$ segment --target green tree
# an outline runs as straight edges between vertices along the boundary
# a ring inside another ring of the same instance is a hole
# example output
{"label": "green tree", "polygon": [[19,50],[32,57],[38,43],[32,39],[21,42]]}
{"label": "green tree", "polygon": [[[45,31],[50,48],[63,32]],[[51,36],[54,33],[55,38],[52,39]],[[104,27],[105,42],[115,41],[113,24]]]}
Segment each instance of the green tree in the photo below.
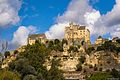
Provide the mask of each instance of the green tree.
{"label": "green tree", "polygon": [[37,77],[38,80],[45,80],[43,77],[43,76],[40,72]]}
{"label": "green tree", "polygon": [[74,52],[78,52],[78,48],[73,46],[69,46],[71,47],[68,49],[69,54],[72,50]]}
{"label": "green tree", "polygon": [[21,80],[20,77],[21,76],[17,73],[12,72],[10,71],[4,70],[0,70],[0,80]]}
{"label": "green tree", "polygon": [[19,53],[17,49],[16,51],[15,49],[14,54],[18,54]]}
{"label": "green tree", "polygon": [[23,55],[24,57],[28,59],[30,63],[28,63],[34,67],[36,68],[34,69],[38,69],[41,65],[42,64],[45,62],[45,58],[46,58],[49,52],[49,49],[48,51],[45,45],[43,45],[36,44],[31,46],[30,45],[30,49],[29,46],[27,47]]}
{"label": "green tree", "polygon": [[62,39],[62,46],[64,44],[68,45],[68,41],[66,39]]}
{"label": "green tree", "polygon": [[100,46],[97,47],[97,51],[101,51],[101,50],[114,52],[116,51],[116,46],[110,41],[106,41],[105,43]]}
{"label": "green tree", "polygon": [[2,53],[0,53],[0,68],[1,70],[2,61],[3,57],[2,59]]}
{"label": "green tree", "polygon": [[116,47],[116,49],[117,55],[120,51],[120,47]]}
{"label": "green tree", "polygon": [[7,50],[4,54],[4,55],[6,59],[9,55],[10,57],[10,52],[8,51]]}
{"label": "green tree", "polygon": [[98,51],[104,50],[104,47],[102,46],[98,46],[97,48],[97,52]]}
{"label": "green tree", "polygon": [[[31,78],[29,78],[30,76],[31,75],[35,77],[36,77],[37,80],[64,80],[62,73],[62,71],[58,69],[59,64],[57,63],[60,61],[54,60],[50,63],[52,63],[51,69],[48,71],[45,66],[42,65],[44,64],[46,59],[47,59],[49,54],[51,51],[50,47],[51,48],[52,46],[54,50],[54,46],[58,46],[59,44],[61,47],[61,42],[58,44],[54,44],[53,41],[49,41],[51,42],[48,42],[49,44],[47,48],[46,45],[37,43],[38,42],[34,43],[36,44],[30,45],[25,46],[25,50],[24,52],[20,52],[17,56],[16,60],[11,62],[9,65],[9,70],[12,71],[17,72],[21,75],[21,79],[25,79],[26,80],[26,75],[28,80]],[[56,49],[59,50],[59,49],[60,48]],[[34,79],[33,77],[32,79]]]}
{"label": "green tree", "polygon": [[55,49],[54,48],[54,42],[53,41],[49,41],[48,44],[48,48],[51,50]]}
{"label": "green tree", "polygon": [[57,39],[55,39],[54,42],[54,44],[59,44],[61,42]]}
{"label": "green tree", "polygon": [[36,44],[37,44],[41,45],[41,41],[40,40],[36,40],[35,43]]}
{"label": "green tree", "polygon": [[47,72],[46,67],[43,66],[44,63],[46,58],[47,58],[48,54],[49,53],[50,53],[49,49],[47,48],[45,47],[47,46],[40,44],[42,45],[36,44],[34,45],[30,46],[29,45],[27,49],[26,47],[26,50],[23,55],[25,57],[29,60],[29,65],[32,65],[38,73],[45,74],[42,76],[46,77],[47,73],[45,72]]}
{"label": "green tree", "polygon": [[0,51],[0,56],[1,58],[2,54]]}
{"label": "green tree", "polygon": [[57,39],[55,39],[53,43],[53,41],[49,41],[48,48],[49,49],[52,51],[53,50],[63,52],[63,47],[62,42]]}
{"label": "green tree", "polygon": [[90,55],[91,52],[95,50],[94,47],[89,47],[86,51],[86,53]]}
{"label": "green tree", "polygon": [[76,68],[76,71],[82,71],[82,68],[81,63],[78,63],[76,66],[77,70]]}
{"label": "green tree", "polygon": [[111,76],[110,73],[106,73],[98,72],[100,73],[96,73],[92,75],[88,78],[86,79],[89,80],[107,80],[108,78],[112,78],[112,74]]}
{"label": "green tree", "polygon": [[22,76],[29,75],[27,74],[37,75],[37,73],[34,67],[33,67],[29,65],[28,65],[22,69]]}
{"label": "green tree", "polygon": [[63,52],[63,48],[62,44],[58,44],[54,45],[54,48],[52,48],[56,51],[58,51]]}
{"label": "green tree", "polygon": [[76,47],[74,47],[73,52],[78,52],[78,48]]}
{"label": "green tree", "polygon": [[53,63],[51,65],[51,69],[49,71],[48,75],[48,79],[46,80],[64,80],[64,79],[61,69],[60,71],[58,67],[60,66],[59,61],[60,60],[54,59],[50,62]]}
{"label": "green tree", "polygon": [[[21,73],[21,78],[22,78],[27,75],[30,74],[36,75],[37,73],[35,69],[35,68],[30,65],[29,64],[28,60],[26,59],[19,59],[9,64],[9,70],[13,71],[17,71],[20,75]],[[21,66],[21,64],[22,64],[22,65]]]}
{"label": "green tree", "polygon": [[116,42],[120,43],[120,39],[117,39]]}
{"label": "green tree", "polygon": [[85,56],[80,56],[79,61],[79,62],[76,66],[76,71],[81,71],[82,70],[82,66],[81,66],[85,61],[86,60]]}
{"label": "green tree", "polygon": [[50,53],[50,49],[48,48],[43,44],[33,44],[35,45],[31,45],[27,46],[25,52],[19,56],[22,56],[28,59],[29,63],[29,65],[33,66],[37,72],[37,74],[42,74],[45,79],[47,75],[47,71],[46,67],[45,67],[42,65],[44,64],[46,57],[47,59],[48,53]]}
{"label": "green tree", "polygon": [[26,75],[23,80],[38,80],[36,76],[32,75]]}
{"label": "green tree", "polygon": [[113,68],[111,72],[111,75],[115,78],[120,78],[120,76],[119,72],[115,69]]}
{"label": "green tree", "polygon": [[84,63],[86,59],[85,56],[81,56],[79,59],[80,63],[83,64]]}
{"label": "green tree", "polygon": [[81,43],[81,45],[84,45],[85,41],[83,40]]}

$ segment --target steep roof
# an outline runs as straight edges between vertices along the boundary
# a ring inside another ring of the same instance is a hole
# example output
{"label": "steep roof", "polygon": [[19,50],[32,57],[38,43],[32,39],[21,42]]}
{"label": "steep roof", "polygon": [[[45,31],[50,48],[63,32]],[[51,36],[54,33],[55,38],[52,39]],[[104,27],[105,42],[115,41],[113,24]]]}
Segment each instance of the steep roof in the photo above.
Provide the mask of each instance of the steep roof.
{"label": "steep roof", "polygon": [[79,30],[85,30],[85,26],[81,26],[80,25]]}
{"label": "steep roof", "polygon": [[30,40],[31,39],[42,38],[46,38],[46,35],[44,34],[33,34],[29,35]]}
{"label": "steep roof", "polygon": [[103,36],[99,36],[98,39],[101,39],[102,37]]}

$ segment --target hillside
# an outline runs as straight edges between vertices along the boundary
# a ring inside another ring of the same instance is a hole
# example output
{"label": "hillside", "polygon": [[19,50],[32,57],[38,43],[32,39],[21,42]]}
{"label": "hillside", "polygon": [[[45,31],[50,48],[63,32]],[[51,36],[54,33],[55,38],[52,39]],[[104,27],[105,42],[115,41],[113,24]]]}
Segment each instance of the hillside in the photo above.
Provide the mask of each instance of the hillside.
{"label": "hillside", "polygon": [[[45,80],[49,79],[53,80],[54,79],[64,80],[66,78],[64,78],[65,76],[61,73],[65,72],[69,77],[69,72],[74,78],[74,75],[77,75],[82,76],[84,79],[86,75],[87,76],[92,77],[90,76],[97,73],[99,74],[100,72],[100,75],[104,74],[109,76],[113,76],[114,78],[114,75],[111,75],[114,69],[116,71],[118,77],[119,76],[118,71],[120,71],[120,45],[119,41],[114,42],[110,41],[107,41],[101,44],[97,45],[87,46],[87,48],[86,49],[85,44],[78,46],[79,45],[75,46],[74,45],[70,46],[67,45],[67,41],[65,40],[59,41],[61,40],[56,39],[52,41],[48,41],[48,43],[46,44],[41,43],[38,41],[36,41],[36,43],[32,45],[27,45],[18,49],[19,50],[15,50],[11,56],[8,51],[5,54],[6,57],[5,58],[2,65],[3,66],[3,70],[6,69],[15,73],[17,72],[17,74],[21,75],[21,80],[29,76],[34,78],[32,79],[39,80],[40,77],[42,79],[40,80]],[[106,72],[108,73],[103,73]],[[79,76],[75,76],[77,77]],[[57,77],[58,76],[60,77]]]}

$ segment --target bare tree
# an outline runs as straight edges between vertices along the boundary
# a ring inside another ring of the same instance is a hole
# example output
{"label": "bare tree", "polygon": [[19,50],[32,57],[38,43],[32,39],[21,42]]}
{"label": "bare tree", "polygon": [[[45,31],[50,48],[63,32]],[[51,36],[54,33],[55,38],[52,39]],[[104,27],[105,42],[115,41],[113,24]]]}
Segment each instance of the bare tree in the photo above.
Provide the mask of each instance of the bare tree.
{"label": "bare tree", "polygon": [[1,52],[2,52],[6,51],[8,46],[8,42],[6,41],[4,42],[2,42],[1,47],[2,47]]}

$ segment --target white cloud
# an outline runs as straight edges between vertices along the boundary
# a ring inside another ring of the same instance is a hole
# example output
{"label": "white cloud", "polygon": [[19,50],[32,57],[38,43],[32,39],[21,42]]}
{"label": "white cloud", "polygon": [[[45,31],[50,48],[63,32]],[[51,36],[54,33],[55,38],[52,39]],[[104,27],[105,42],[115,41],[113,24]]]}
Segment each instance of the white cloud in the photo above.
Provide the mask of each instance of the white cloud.
{"label": "white cloud", "polygon": [[112,7],[114,8],[106,14],[101,16],[101,17],[97,22],[95,26],[95,27],[99,29],[97,30],[100,30],[100,28],[105,32],[109,32],[110,33],[112,37],[120,37],[120,30],[117,29],[120,29],[120,12],[119,14],[120,10],[120,0],[116,0],[116,4]]}
{"label": "white cloud", "polygon": [[[49,30],[49,31],[46,32],[48,36],[49,39],[49,37],[53,38],[57,38],[59,37],[55,37],[58,36],[62,38],[63,38],[64,35],[62,35],[64,32],[64,28],[61,28],[62,27],[58,25],[61,24],[62,22],[62,24],[70,22],[74,22],[81,25],[86,25],[89,30],[90,28],[91,35],[100,36],[98,35],[103,35],[107,33],[110,33],[112,37],[118,36],[119,38],[120,36],[120,30],[119,32],[120,26],[119,27],[120,23],[120,0],[116,0],[116,3],[111,11],[110,10],[107,14],[101,15],[100,12],[94,9],[90,6],[88,1],[90,0],[72,0],[68,6],[67,10],[62,14],[63,15],[58,16],[56,20],[57,24],[51,26]],[[54,33],[55,32],[55,36],[54,35],[53,37]],[[58,28],[58,30],[55,29]],[[56,32],[54,31],[58,31]],[[60,29],[60,32],[59,30]]]}
{"label": "white cloud", "polygon": [[61,22],[59,23],[63,22],[61,23],[68,22],[73,22],[78,23],[83,25],[84,23],[85,25],[84,14],[87,12],[91,12],[93,10],[91,6],[88,5],[88,0],[72,0],[68,6],[67,11],[63,12],[65,13],[63,14],[59,16],[58,15],[57,21],[58,23]]}
{"label": "white cloud", "polygon": [[112,26],[115,28],[112,28],[111,32],[111,36],[116,37],[120,37],[120,24],[118,25]]}
{"label": "white cloud", "polygon": [[35,33],[37,30],[34,26],[24,27],[26,26],[21,26],[16,30],[18,31],[14,32],[13,38],[11,42],[10,41],[10,46],[8,47],[11,47],[13,49],[22,45],[26,45],[27,43],[27,39],[29,34]]}
{"label": "white cloud", "polygon": [[[81,25],[85,25],[86,23],[86,21],[84,20],[86,20],[84,15],[87,14],[86,12],[93,14],[92,15],[94,14],[90,12],[92,12],[96,10],[92,9],[91,5],[90,7],[87,0],[72,0],[68,6],[67,10],[61,15],[57,17],[57,21],[56,19],[57,24],[51,26],[49,30],[49,31],[46,32],[47,37],[50,38],[63,38],[64,37],[63,32],[64,34],[64,28],[66,26],[62,25],[63,27],[61,27],[61,24],[65,24],[70,22],[74,22]],[[90,18],[95,20],[95,18],[91,18],[91,14],[89,18],[86,19],[90,19]],[[97,14],[96,17],[97,19]]]}
{"label": "white cloud", "polygon": [[45,33],[48,39],[60,39],[64,37],[64,30],[66,25],[67,27],[68,23],[58,23],[60,24],[56,24],[50,27],[52,28],[48,29],[50,30]]}
{"label": "white cloud", "polygon": [[20,16],[19,18],[18,11],[20,10],[22,2],[21,0],[0,0],[0,27],[5,27],[9,25],[14,25],[20,21]]}
{"label": "white cloud", "polygon": [[94,10],[91,12],[86,12],[86,14],[84,15],[87,28],[91,31],[91,34],[97,34],[95,33],[99,34],[95,31],[98,31],[94,29],[97,27],[94,26],[96,21],[98,21],[98,20],[101,16],[99,12],[99,11]]}
{"label": "white cloud", "polygon": [[114,5],[113,9],[104,16],[103,15],[103,19],[105,19],[106,25],[109,26],[113,26],[119,24],[120,24],[120,12],[119,14],[120,10],[120,0],[116,0],[116,4]]}

